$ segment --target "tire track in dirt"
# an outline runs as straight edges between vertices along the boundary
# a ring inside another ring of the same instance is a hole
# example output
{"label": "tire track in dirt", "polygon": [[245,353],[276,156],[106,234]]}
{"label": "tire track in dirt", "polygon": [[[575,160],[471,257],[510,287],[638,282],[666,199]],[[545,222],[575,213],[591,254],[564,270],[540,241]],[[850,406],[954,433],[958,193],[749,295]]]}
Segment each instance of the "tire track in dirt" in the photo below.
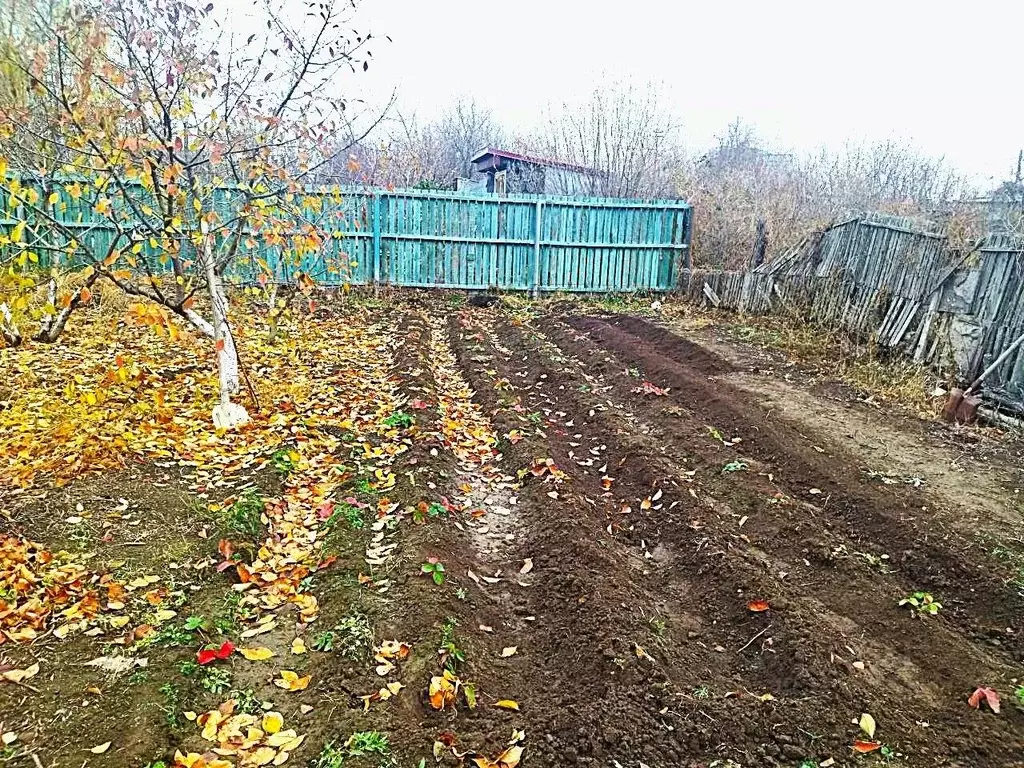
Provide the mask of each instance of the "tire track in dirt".
{"label": "tire track in dirt", "polygon": [[[913,694],[913,686],[920,686],[922,677],[926,679],[931,678],[937,690],[941,690],[943,681],[947,683],[946,707],[955,706],[960,700],[960,690],[951,689],[945,678],[947,673],[942,660],[949,662],[956,671],[960,673],[958,677],[964,682],[974,674],[983,674],[986,670],[997,669],[1002,665],[994,664],[986,652],[979,649],[975,649],[953,634],[954,648],[973,661],[967,663],[966,669],[959,669],[968,660],[949,653],[943,654],[943,643],[949,640],[949,633],[939,633],[939,637],[935,637],[929,632],[922,638],[917,635],[909,635],[905,638],[895,637],[895,648],[903,650],[893,658],[897,667],[889,671],[897,681],[900,677],[906,678],[905,684]],[[613,358],[609,347],[597,347],[592,345],[590,349],[591,360],[585,364],[590,375],[605,369],[617,368],[616,375],[627,365],[619,362],[619,358]],[[637,357],[644,354],[642,339],[633,338],[624,352],[622,347],[613,346],[615,353],[624,361],[635,361]],[[698,423],[691,425],[690,434],[694,439],[685,443],[692,456],[692,447],[708,444],[706,429],[702,424]],[[571,332],[561,333],[555,325],[553,335],[562,337],[559,341],[563,349],[573,350],[582,346],[580,336]],[[854,610],[851,618],[844,616],[836,616],[828,622],[838,627],[845,627],[848,633],[856,632],[859,628],[857,622],[860,617]],[[679,422],[662,407],[651,407],[642,409],[653,416],[655,421],[666,421]],[[924,653],[916,654],[917,658],[927,661],[919,665],[911,664],[908,658],[902,658],[916,650],[922,645]],[[816,618],[828,618],[831,612],[826,605],[816,613]],[[832,606],[844,610],[843,595],[838,595]],[[940,713],[945,712],[947,718],[958,720],[960,716],[942,709]],[[872,626],[872,639],[878,628],[885,628],[884,623],[877,626]],[[698,358],[706,368],[707,358],[706,353]],[[815,633],[815,628],[811,626],[805,629],[811,633],[820,634],[820,629]],[[724,370],[728,366],[714,366],[711,370]],[[798,550],[790,554],[798,559],[801,554]],[[934,656],[928,653],[929,649],[937,651]],[[863,639],[858,638],[858,644],[863,646]],[[938,668],[933,669],[930,665],[936,663]],[[657,381],[663,387],[667,382]],[[735,501],[743,503],[742,496]],[[842,578],[847,579],[849,574],[844,573]],[[816,600],[812,593],[812,602],[821,602]],[[748,447],[745,443],[740,450],[744,450]],[[746,480],[750,473],[743,473]],[[845,613],[850,614],[850,609],[846,608]],[[894,633],[887,632],[891,639]],[[694,386],[690,391],[701,388]],[[901,661],[904,669],[899,669]],[[719,455],[719,461],[725,460]],[[777,556],[773,547],[773,556]],[[737,511],[743,511],[740,506]],[[888,681],[882,680],[883,685]],[[861,630],[862,635],[867,633]],[[709,458],[714,462],[714,457]],[[1005,733],[1003,737],[1005,744]]]}

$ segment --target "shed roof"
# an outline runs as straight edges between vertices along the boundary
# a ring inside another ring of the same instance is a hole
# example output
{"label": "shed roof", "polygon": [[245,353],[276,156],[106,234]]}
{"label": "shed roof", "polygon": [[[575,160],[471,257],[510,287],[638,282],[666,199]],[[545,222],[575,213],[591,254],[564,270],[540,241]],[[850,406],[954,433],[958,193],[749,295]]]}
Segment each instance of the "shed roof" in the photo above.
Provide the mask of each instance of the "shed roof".
{"label": "shed roof", "polygon": [[473,155],[470,162],[477,163],[490,156],[529,164],[562,169],[595,176],[602,174],[596,169],[555,159],[545,158],[508,151],[493,147],[485,147]]}

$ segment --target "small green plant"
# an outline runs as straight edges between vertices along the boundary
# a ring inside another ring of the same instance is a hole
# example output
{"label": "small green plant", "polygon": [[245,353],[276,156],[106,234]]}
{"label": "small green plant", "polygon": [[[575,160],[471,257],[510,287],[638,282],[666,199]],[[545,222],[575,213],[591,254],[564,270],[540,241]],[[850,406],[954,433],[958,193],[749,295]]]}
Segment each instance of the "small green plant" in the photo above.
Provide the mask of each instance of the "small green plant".
{"label": "small green plant", "polygon": [[711,694],[710,690],[708,686],[699,686],[693,690],[692,694],[695,699],[702,700],[706,700],[710,698]]}
{"label": "small green plant", "polygon": [[171,683],[165,683],[158,689],[164,700],[162,708],[165,716],[165,721],[172,730],[177,730],[181,725],[179,714],[180,710],[180,695],[177,687]]}
{"label": "small green plant", "polygon": [[455,595],[458,600],[462,601],[466,600],[468,596],[468,591],[464,588],[460,587],[455,590]]}
{"label": "small green plant", "polygon": [[666,628],[666,624],[665,620],[659,617],[653,617],[648,621],[652,629],[657,636],[662,637],[665,635]]}
{"label": "small green plant", "polygon": [[366,656],[373,643],[373,631],[369,617],[357,610],[352,610],[333,627],[329,630],[320,633],[312,640],[311,645],[316,651],[327,652],[338,651],[342,656],[354,660],[358,660]]}
{"label": "small green plant", "polygon": [[399,410],[394,412],[385,419],[383,423],[388,427],[397,428],[407,428],[413,425],[415,421],[413,416],[404,412]]}
{"label": "small green plant", "polygon": [[335,506],[334,511],[325,523],[326,527],[330,529],[336,526],[343,520],[352,530],[360,530],[364,528],[365,524],[362,511],[358,507],[342,502]]}
{"label": "small green plant", "polygon": [[142,685],[148,681],[148,672],[144,670],[137,670],[127,677],[127,684],[134,686]]}
{"label": "small green plant", "polygon": [[176,624],[166,624],[156,631],[139,641],[135,647],[140,650],[152,646],[175,647],[190,645],[194,642],[193,634],[182,625]]}
{"label": "small green plant", "polygon": [[181,674],[187,677],[192,677],[202,667],[195,661],[190,659],[180,662],[179,667]]}
{"label": "small green plant", "polygon": [[389,753],[390,749],[389,741],[387,736],[377,731],[354,732],[344,744],[350,757],[358,757],[373,754],[385,756]]}
{"label": "small green plant", "polygon": [[261,517],[265,506],[263,498],[258,491],[251,489],[241,494],[235,503],[223,510],[221,516],[221,521],[229,530],[253,540],[259,539],[262,533],[263,526]]}
{"label": "small green plant", "polygon": [[438,502],[432,502],[428,504],[426,501],[420,501],[413,510],[412,516],[415,523],[420,524],[426,523],[429,519],[448,518],[449,514],[448,508],[444,505]]}
{"label": "small green plant", "polygon": [[530,422],[536,425],[542,424],[543,418],[542,413],[535,411],[527,414],[526,419]]}
{"label": "small green plant", "polygon": [[357,493],[364,496],[371,496],[376,495],[377,491],[372,482],[367,478],[363,477],[356,480],[354,486]]}
{"label": "small green plant", "polygon": [[1014,696],[1016,704],[1019,707],[1024,708],[1024,683],[1016,687],[1014,691]]}
{"label": "small green plant", "polygon": [[878,569],[881,574],[888,574],[894,572],[890,565],[890,559],[888,554],[875,555],[871,553],[861,552],[854,552],[854,555],[860,557],[868,564],[873,567]]}
{"label": "small green plant", "polygon": [[205,670],[200,680],[201,687],[214,694],[219,694],[231,688],[232,676],[230,671],[224,668],[218,667],[212,667]]}
{"label": "small green plant", "polygon": [[724,465],[722,469],[722,473],[729,472],[733,472],[746,470],[748,466],[745,462],[739,461],[731,461]]}
{"label": "small green plant", "polygon": [[167,764],[161,760],[157,760],[152,762],[147,763],[143,768],[167,768]]}
{"label": "small green plant", "polygon": [[206,620],[204,616],[197,615],[187,617],[184,623],[184,629],[191,632],[198,630],[206,625]]}
{"label": "small green plant", "polygon": [[231,591],[225,595],[220,612],[215,620],[215,626],[219,626],[224,622],[230,622],[233,628],[237,628],[238,622],[252,618],[252,610],[247,606],[241,604],[242,593]]}
{"label": "small green plant", "polygon": [[938,614],[942,606],[930,593],[918,591],[900,600],[898,606],[910,606],[916,615],[925,615],[934,616]]}
{"label": "small green plant", "polygon": [[311,646],[314,650],[322,652],[330,652],[334,650],[334,646],[336,639],[336,633],[332,630],[327,630],[316,635],[311,642]]}
{"label": "small green plant", "polygon": [[441,635],[438,652],[442,666],[453,674],[457,672],[458,665],[464,663],[466,659],[465,651],[459,647],[455,632],[458,623],[455,618],[449,616],[441,626]]}
{"label": "small green plant", "polygon": [[250,687],[249,689],[240,690],[236,689],[231,691],[230,698],[236,701],[236,708],[239,712],[247,714],[256,714],[262,711],[263,707],[263,702]]}
{"label": "small green plant", "polygon": [[301,457],[296,451],[284,448],[275,451],[271,458],[272,464],[277,471],[283,474],[289,474],[297,468],[298,462]]}
{"label": "small green plant", "polygon": [[421,573],[429,575],[437,586],[442,586],[446,578],[446,573],[444,565],[436,558],[430,557],[426,562],[421,565]]}
{"label": "small green plant", "polygon": [[320,752],[309,764],[311,768],[343,768],[347,759],[374,755],[378,755],[385,758],[390,754],[390,745],[387,736],[377,731],[354,732],[342,745],[337,746],[332,742],[327,743]]}
{"label": "small green plant", "polygon": [[346,751],[335,746],[332,741],[324,745],[320,752],[310,763],[310,768],[342,768],[344,762],[348,755]]}

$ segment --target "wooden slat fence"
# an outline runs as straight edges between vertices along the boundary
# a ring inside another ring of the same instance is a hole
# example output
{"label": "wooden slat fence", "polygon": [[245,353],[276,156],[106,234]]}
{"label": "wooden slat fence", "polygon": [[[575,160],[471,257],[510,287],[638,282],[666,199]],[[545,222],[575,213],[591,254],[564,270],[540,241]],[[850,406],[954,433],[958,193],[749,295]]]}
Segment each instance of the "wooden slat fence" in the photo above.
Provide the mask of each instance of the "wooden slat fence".
{"label": "wooden slat fence", "polygon": [[[688,265],[692,216],[689,204],[678,200],[637,200],[523,195],[504,197],[412,190],[400,191],[356,189],[333,193],[309,192],[311,218],[338,223],[328,227],[335,231],[321,250],[296,265],[262,242],[235,261],[228,276],[239,282],[253,282],[263,269],[283,280],[299,268],[323,285],[384,284],[395,286],[546,291],[668,291],[675,287],[680,265]],[[57,184],[61,220],[83,233],[81,239],[99,247],[110,242],[113,232],[110,222],[74,200]],[[232,215],[232,190],[218,190],[215,206],[225,219]],[[17,220],[4,218],[0,207],[0,228],[9,230]],[[152,203],[140,189],[140,199]]]}
{"label": "wooden slat fence", "polygon": [[[1006,234],[990,234],[966,252],[951,249],[944,231],[900,218],[869,214],[850,219],[808,238],[775,260],[747,271],[682,270],[679,288],[692,299],[750,313],[786,312],[872,341],[940,369],[955,370],[960,379],[972,379],[1024,331],[1024,241]],[[987,396],[1005,405],[1024,410],[1024,348],[1006,360],[987,383]]]}

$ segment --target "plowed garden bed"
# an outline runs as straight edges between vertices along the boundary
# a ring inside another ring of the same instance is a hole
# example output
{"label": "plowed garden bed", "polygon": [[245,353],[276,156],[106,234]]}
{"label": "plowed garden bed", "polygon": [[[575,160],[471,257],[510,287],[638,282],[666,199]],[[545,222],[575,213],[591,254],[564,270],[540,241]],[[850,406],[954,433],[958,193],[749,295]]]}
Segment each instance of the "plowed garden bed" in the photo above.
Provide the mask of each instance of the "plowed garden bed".
{"label": "plowed garden bed", "polygon": [[[791,375],[786,382],[737,351],[724,356],[662,322],[568,305],[559,312],[483,309],[439,301],[432,304],[351,302],[321,309],[272,343],[256,319],[238,331],[257,402],[245,401],[255,420],[237,433],[218,434],[208,425],[214,378],[209,351],[191,340],[169,340],[86,313],[58,346],[1,351],[0,642],[0,761],[15,766],[317,766],[649,766],[1024,766],[1024,649],[1024,563],[1019,466],[994,464],[951,480],[948,467],[972,448],[949,449],[947,435],[814,393]],[[864,449],[865,433],[918,446],[917,459]],[[1001,711],[967,702],[978,687],[995,691]],[[929,612],[899,602],[917,592],[942,606]]]}

